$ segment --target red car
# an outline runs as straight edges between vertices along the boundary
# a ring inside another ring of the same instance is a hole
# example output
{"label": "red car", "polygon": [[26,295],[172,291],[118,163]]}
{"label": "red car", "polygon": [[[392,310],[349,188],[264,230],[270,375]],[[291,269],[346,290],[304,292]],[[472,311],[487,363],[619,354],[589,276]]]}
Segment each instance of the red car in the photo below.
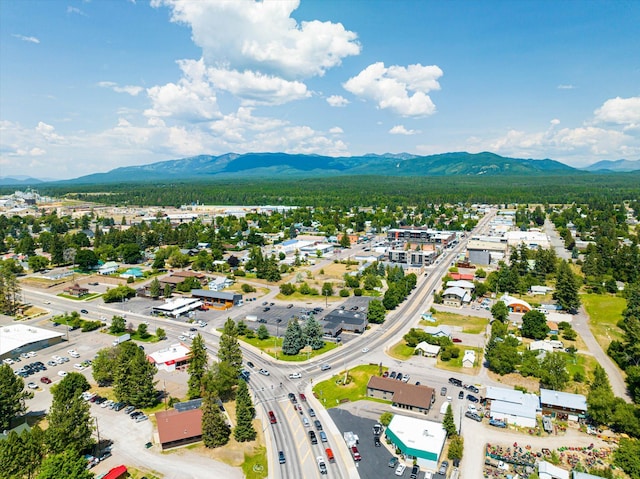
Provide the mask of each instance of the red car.
{"label": "red car", "polygon": [[306,402],[307,400],[305,394],[301,393],[300,392],[299,397],[301,401],[305,401]]}
{"label": "red car", "polygon": [[461,339],[457,338],[452,338],[452,341],[455,343],[461,343],[462,341]]}
{"label": "red car", "polygon": [[383,374],[383,377],[387,378],[389,376],[389,372],[387,371],[386,370]]}
{"label": "red car", "polygon": [[273,412],[274,411],[269,411],[268,413],[271,425],[272,424],[276,424],[277,422],[275,415]]}
{"label": "red car", "polygon": [[51,384],[52,381],[47,377],[43,377],[39,380],[43,383],[46,384]]}

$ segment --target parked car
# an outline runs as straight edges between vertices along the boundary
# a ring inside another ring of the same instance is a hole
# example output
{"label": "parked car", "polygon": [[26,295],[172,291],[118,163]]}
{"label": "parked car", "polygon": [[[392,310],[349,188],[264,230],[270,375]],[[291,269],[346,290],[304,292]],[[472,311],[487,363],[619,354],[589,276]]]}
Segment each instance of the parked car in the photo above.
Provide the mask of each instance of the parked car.
{"label": "parked car", "polygon": [[458,399],[462,399],[460,400],[464,399],[464,391],[459,391],[458,398]]}
{"label": "parked car", "polygon": [[385,378],[389,377],[389,373],[388,371],[384,371],[383,376]]}
{"label": "parked car", "polygon": [[128,406],[124,409],[124,413],[128,415],[132,413],[135,409],[135,406],[130,406],[132,405]]}
{"label": "parked car", "polygon": [[478,422],[481,422],[482,420],[482,416],[481,416],[476,413],[472,411],[468,411],[466,412],[465,413],[465,417],[469,418]]}
{"label": "parked car", "polygon": [[446,476],[446,473],[448,469],[449,464],[448,461],[443,461],[440,466],[438,473],[444,476]]}
{"label": "parked car", "polygon": [[62,377],[65,377],[67,374],[67,372],[62,370],[57,373],[57,374]]}
{"label": "parked car", "polygon": [[410,476],[410,479],[417,479],[418,474],[420,470],[419,466],[416,464],[417,465],[413,465]]}
{"label": "parked car", "polygon": [[447,390],[447,388],[446,387],[442,387],[440,391],[440,395],[442,396],[446,396]]}
{"label": "parked car", "polygon": [[395,379],[396,378],[396,374],[398,374],[394,371],[392,371],[389,375],[388,377],[392,379]]}
{"label": "parked car", "polygon": [[40,378],[40,381],[45,384],[51,384],[52,381],[48,378],[48,377],[44,376]]}
{"label": "parked car", "polygon": [[492,419],[489,421],[489,425],[500,428],[506,428],[507,426],[505,422],[498,420]]}
{"label": "parked car", "polygon": [[395,475],[398,476],[402,476],[406,468],[406,465],[401,463],[399,463],[395,471]]}
{"label": "parked car", "polygon": [[148,420],[148,416],[147,416],[143,414],[139,416],[135,419],[136,424],[137,422],[141,422],[147,420]]}
{"label": "parked car", "polygon": [[29,382],[27,385],[28,388],[33,389],[37,389],[38,387],[38,385],[34,382]]}
{"label": "parked car", "polygon": [[470,394],[467,394],[466,399],[474,403],[479,402],[478,398]]}
{"label": "parked car", "polygon": [[399,461],[398,462],[398,458],[394,456],[389,461],[388,466],[392,468],[396,467]]}
{"label": "parked car", "polygon": [[452,342],[455,343],[460,343],[463,341],[459,338],[452,338]]}

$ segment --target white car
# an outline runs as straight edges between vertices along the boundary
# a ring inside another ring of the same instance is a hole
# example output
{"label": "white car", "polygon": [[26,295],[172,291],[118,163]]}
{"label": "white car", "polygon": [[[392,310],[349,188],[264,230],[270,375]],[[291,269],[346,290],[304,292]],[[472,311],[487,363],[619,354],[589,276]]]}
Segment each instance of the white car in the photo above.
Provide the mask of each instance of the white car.
{"label": "white car", "polygon": [[76,358],[80,357],[80,355],[76,350],[72,349],[71,349],[67,351],[70,356]]}
{"label": "white car", "polygon": [[395,471],[395,475],[400,476],[402,476],[407,466],[401,463],[397,466],[397,467]]}
{"label": "white car", "polygon": [[302,375],[299,373],[293,373],[288,375],[289,379],[298,379],[302,378]]}
{"label": "white car", "polygon": [[27,353],[28,357],[35,357],[37,355],[36,352],[32,351],[31,351]]}
{"label": "white car", "polygon": [[185,341],[188,339],[185,336],[181,335],[177,338],[181,341]]}
{"label": "white car", "polygon": [[53,358],[52,359],[57,362],[57,361],[62,359],[59,355],[55,355],[51,357]]}
{"label": "white car", "polygon": [[78,363],[76,363],[75,365],[74,363],[74,368],[78,370],[80,370],[80,371],[85,369],[85,367]]}
{"label": "white car", "polygon": [[8,365],[13,365],[14,363],[14,362],[11,358],[7,358],[3,360],[4,363]]}
{"label": "white car", "polygon": [[67,372],[62,370],[58,372],[58,375],[62,377],[65,377],[67,374]]}
{"label": "white car", "polygon": [[113,404],[115,402],[112,400],[108,400],[99,405],[102,408],[106,408]]}
{"label": "white car", "polygon": [[369,352],[369,348],[366,348],[366,347],[362,349],[362,353],[366,353]]}
{"label": "white car", "polygon": [[270,375],[269,371],[263,368],[258,371],[258,372],[263,375],[266,376],[270,376]]}
{"label": "white car", "polygon": [[27,386],[28,388],[32,389],[36,389],[38,388],[37,384],[33,382],[29,382]]}

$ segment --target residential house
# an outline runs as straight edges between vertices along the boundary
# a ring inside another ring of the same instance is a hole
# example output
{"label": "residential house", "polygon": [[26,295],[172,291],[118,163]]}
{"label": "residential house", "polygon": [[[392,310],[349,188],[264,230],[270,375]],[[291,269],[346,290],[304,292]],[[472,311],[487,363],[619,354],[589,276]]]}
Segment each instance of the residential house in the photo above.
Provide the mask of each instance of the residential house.
{"label": "residential house", "polygon": [[426,333],[436,337],[443,337],[452,338],[452,328],[447,325],[440,325],[438,326],[427,326],[423,329]]}
{"label": "residential house", "polygon": [[114,273],[117,272],[117,271],[119,267],[118,263],[112,261],[108,261],[102,265],[98,268],[98,273],[102,275],[109,275]]}
{"label": "residential house", "polygon": [[430,344],[425,341],[422,341],[416,345],[415,349],[415,353],[422,356],[427,357],[437,357],[441,348],[439,345]]}
{"label": "residential house", "polygon": [[154,414],[157,422],[158,437],[162,450],[193,443],[198,442],[202,440],[202,410],[199,408],[181,412],[176,409],[172,409],[164,411],[159,411]]}
{"label": "residential house", "polygon": [[466,368],[470,368],[474,367],[476,359],[476,355],[474,350],[465,350],[464,355],[462,361],[462,366]]}
{"label": "residential house", "polygon": [[77,283],[74,284],[64,289],[64,292],[72,296],[74,296],[79,298],[89,293],[89,289],[81,286]]}
{"label": "residential house", "polygon": [[529,290],[529,294],[534,295],[544,295],[554,290],[553,289],[553,288],[545,286],[537,286],[533,285],[535,286],[531,286]]}
{"label": "residential house", "polygon": [[471,300],[471,294],[466,290],[462,288],[458,287],[449,287],[442,293],[443,303],[445,305],[455,307],[460,307],[464,304],[469,304]]}

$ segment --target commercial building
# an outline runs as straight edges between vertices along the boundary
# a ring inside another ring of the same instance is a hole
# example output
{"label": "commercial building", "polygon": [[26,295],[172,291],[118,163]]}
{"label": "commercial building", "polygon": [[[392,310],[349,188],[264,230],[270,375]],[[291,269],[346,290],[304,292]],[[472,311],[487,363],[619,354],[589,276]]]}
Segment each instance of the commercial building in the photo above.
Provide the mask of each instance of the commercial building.
{"label": "commercial building", "polygon": [[437,470],[439,461],[446,439],[446,432],[440,423],[400,415],[396,413],[385,431],[386,436],[408,459],[415,458],[417,464],[421,467],[427,469]]}
{"label": "commercial building", "polygon": [[505,293],[500,299],[500,301],[504,302],[508,308],[510,312],[517,313],[527,313],[533,309],[531,305],[525,301],[511,296]]}
{"label": "commercial building", "polygon": [[468,240],[467,249],[469,263],[481,265],[488,265],[492,263],[496,263],[505,257],[507,250],[508,244],[499,242],[475,239]]}
{"label": "commercial building", "polygon": [[332,311],[325,316],[321,322],[325,335],[330,335],[334,337],[338,336],[343,331],[358,333],[363,333],[368,325],[367,314],[364,312],[357,312],[338,309]]}
{"label": "commercial building", "polygon": [[162,369],[170,372],[179,369],[185,368],[188,364],[191,354],[190,348],[181,343],[177,343],[165,348],[149,354],[147,357],[149,361],[156,365],[158,369]]}
{"label": "commercial building", "polygon": [[199,308],[203,305],[201,300],[197,298],[186,298],[183,297],[179,298],[167,300],[163,304],[153,307],[152,312],[155,314],[173,317],[176,318],[181,315]]}
{"label": "commercial building", "polygon": [[205,308],[222,309],[228,309],[234,306],[241,304],[243,296],[239,293],[198,289],[191,290],[192,297],[200,300]]}
{"label": "commercial building", "polygon": [[581,418],[584,418],[587,412],[587,401],[584,395],[552,390],[540,388],[540,403],[543,415],[549,415],[557,418],[563,420],[567,419],[577,421]]}
{"label": "commercial building", "polygon": [[36,351],[59,343],[63,341],[65,333],[57,332],[29,325],[15,324],[0,326],[0,360],[17,356],[22,353],[32,351]]}
{"label": "commercial building", "polygon": [[466,290],[460,287],[447,287],[442,294],[443,304],[449,306],[460,307],[464,304],[469,304],[471,301],[471,294]]}
{"label": "commercial building", "polygon": [[199,408],[181,412],[175,409],[157,412],[155,415],[157,421],[158,437],[162,450],[202,441],[202,410]]}
{"label": "commercial building", "polygon": [[435,393],[434,389],[427,386],[410,384],[394,379],[376,376],[372,376],[367,385],[367,396],[392,401],[393,406],[399,408],[427,414],[435,400]]}
{"label": "commercial building", "polygon": [[549,462],[543,461],[538,462],[538,475],[540,479],[569,479],[570,475],[570,472],[554,465]]}
{"label": "commercial building", "polygon": [[536,427],[536,416],[539,411],[539,399],[537,395],[512,389],[487,386],[485,398],[490,402],[490,415],[491,419],[503,421],[509,424],[525,427]]}
{"label": "commercial building", "polygon": [[439,231],[431,228],[421,227],[405,227],[403,228],[392,228],[387,231],[387,239],[390,241],[397,241],[421,244],[425,244],[428,243],[442,245],[444,247],[449,246],[457,241],[457,236],[455,232],[445,231]]}

